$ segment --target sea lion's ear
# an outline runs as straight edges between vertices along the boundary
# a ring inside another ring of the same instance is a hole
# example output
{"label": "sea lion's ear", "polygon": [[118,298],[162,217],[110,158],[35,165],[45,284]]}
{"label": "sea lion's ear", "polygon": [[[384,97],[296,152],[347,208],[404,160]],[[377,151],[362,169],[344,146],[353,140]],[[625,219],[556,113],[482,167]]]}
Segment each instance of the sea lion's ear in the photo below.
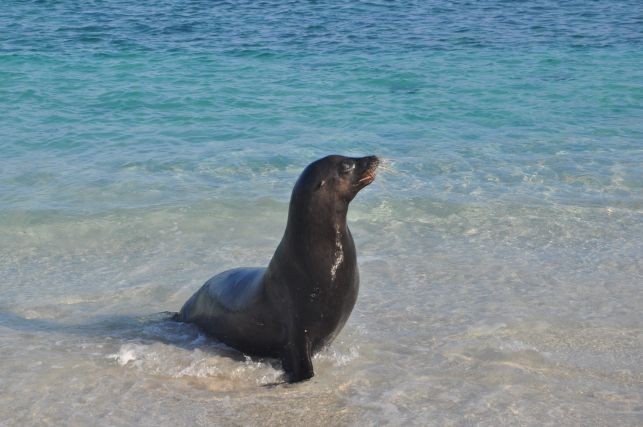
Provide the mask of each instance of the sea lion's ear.
{"label": "sea lion's ear", "polygon": [[316,191],[323,187],[326,183],[326,181],[325,180],[321,180],[317,185],[315,188],[315,192]]}

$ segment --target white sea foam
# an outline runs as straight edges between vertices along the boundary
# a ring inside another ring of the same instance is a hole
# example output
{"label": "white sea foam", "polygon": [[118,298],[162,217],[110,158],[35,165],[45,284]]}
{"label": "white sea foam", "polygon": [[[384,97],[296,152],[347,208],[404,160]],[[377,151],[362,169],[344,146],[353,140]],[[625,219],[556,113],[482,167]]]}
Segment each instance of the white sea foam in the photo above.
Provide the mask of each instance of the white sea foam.
{"label": "white sea foam", "polygon": [[124,366],[131,362],[134,362],[145,356],[148,348],[147,346],[135,344],[124,344],[117,353],[108,355],[107,357],[116,361],[120,366]]}

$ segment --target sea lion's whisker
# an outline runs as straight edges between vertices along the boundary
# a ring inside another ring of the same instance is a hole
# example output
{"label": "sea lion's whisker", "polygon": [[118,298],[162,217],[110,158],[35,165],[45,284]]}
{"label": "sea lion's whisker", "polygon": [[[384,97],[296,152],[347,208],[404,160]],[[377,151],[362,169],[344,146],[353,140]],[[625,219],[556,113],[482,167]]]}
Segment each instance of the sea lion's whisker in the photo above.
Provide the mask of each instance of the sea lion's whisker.
{"label": "sea lion's whisker", "polygon": [[382,159],[378,168],[378,173],[380,170],[383,175],[386,174],[401,176],[406,175],[405,171],[398,169],[395,164],[395,160],[386,159]]}

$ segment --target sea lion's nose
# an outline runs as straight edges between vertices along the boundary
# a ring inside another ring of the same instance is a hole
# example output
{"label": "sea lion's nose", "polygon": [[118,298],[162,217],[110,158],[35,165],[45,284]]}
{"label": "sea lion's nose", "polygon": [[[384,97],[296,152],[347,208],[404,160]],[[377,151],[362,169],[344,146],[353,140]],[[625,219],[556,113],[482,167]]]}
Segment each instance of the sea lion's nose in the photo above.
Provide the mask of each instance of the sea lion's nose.
{"label": "sea lion's nose", "polygon": [[357,159],[358,163],[364,168],[375,167],[379,164],[379,159],[377,156],[371,155],[373,156],[368,156]]}

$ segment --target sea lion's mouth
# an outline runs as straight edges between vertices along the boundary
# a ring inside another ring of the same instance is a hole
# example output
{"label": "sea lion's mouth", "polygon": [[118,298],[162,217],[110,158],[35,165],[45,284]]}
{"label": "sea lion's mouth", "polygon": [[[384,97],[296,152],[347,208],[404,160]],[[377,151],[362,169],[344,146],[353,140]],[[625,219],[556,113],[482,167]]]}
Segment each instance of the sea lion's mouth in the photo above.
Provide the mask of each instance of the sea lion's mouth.
{"label": "sea lion's mouth", "polygon": [[379,164],[379,160],[377,157],[373,157],[369,164],[367,168],[363,173],[361,177],[358,181],[358,185],[362,187],[366,186],[373,182],[376,176],[376,171]]}

